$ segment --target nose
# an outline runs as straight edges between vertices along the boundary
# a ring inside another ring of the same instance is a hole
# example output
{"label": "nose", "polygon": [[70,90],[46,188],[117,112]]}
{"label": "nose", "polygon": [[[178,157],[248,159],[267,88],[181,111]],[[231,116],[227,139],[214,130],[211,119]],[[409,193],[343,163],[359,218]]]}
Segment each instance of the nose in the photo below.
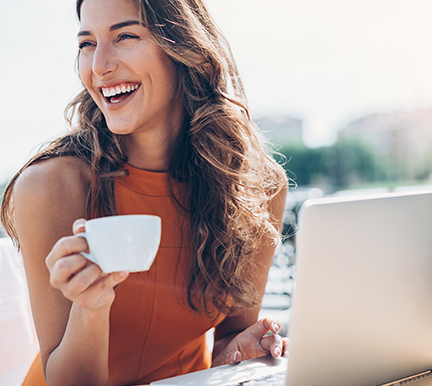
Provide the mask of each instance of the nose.
{"label": "nose", "polygon": [[107,44],[99,43],[94,51],[92,69],[93,73],[99,77],[103,77],[113,72],[117,69],[118,64],[113,51],[111,47]]}

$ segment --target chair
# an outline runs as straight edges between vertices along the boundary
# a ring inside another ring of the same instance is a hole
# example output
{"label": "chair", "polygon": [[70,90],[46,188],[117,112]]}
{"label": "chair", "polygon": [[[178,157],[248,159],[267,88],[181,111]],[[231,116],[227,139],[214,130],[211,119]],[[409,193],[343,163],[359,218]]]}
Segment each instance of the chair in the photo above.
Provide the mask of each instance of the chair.
{"label": "chair", "polygon": [[39,350],[38,344],[30,309],[27,288],[21,256],[17,251],[10,239],[6,237],[0,237],[0,386],[12,386],[21,385],[31,365]]}

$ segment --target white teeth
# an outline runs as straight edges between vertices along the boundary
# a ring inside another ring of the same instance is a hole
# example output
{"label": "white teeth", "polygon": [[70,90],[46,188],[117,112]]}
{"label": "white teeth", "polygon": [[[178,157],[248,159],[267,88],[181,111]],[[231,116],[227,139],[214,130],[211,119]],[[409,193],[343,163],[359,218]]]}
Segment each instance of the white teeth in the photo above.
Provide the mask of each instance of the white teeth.
{"label": "white teeth", "polygon": [[121,86],[116,86],[116,88],[102,88],[102,93],[104,97],[109,97],[114,96],[118,94],[134,91],[134,90],[138,89],[139,85],[138,84],[131,86],[132,85],[124,86],[124,85],[120,87]]}

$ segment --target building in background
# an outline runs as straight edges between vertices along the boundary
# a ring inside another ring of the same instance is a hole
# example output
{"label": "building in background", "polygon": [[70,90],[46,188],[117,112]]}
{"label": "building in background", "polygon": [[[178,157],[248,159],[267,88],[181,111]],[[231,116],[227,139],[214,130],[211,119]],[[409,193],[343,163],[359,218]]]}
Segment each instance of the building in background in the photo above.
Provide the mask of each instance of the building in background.
{"label": "building in background", "polygon": [[302,128],[302,122],[300,119],[287,115],[269,115],[265,116],[259,117],[254,120],[262,132],[264,132],[268,139],[273,143],[277,145],[281,145],[288,144],[296,146],[304,146]]}
{"label": "building in background", "polygon": [[338,143],[347,144],[357,141],[369,146],[381,164],[384,168],[386,180],[407,180],[412,181],[429,179],[432,172],[432,108],[420,110],[375,114],[354,121],[338,134]]}

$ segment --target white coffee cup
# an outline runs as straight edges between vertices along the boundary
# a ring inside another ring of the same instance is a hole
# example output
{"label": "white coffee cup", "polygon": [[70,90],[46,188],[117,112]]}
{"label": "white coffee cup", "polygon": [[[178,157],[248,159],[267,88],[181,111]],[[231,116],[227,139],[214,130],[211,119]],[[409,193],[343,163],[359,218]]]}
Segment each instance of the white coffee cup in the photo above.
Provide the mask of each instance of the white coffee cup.
{"label": "white coffee cup", "polygon": [[90,253],[81,253],[88,259],[100,266],[103,272],[108,273],[119,271],[139,272],[148,270],[153,262],[158,250],[161,236],[161,220],[158,216],[148,215],[120,215],[94,219],[87,221],[85,225],[85,233],[79,233],[78,236],[84,237],[87,241],[89,245]]}

